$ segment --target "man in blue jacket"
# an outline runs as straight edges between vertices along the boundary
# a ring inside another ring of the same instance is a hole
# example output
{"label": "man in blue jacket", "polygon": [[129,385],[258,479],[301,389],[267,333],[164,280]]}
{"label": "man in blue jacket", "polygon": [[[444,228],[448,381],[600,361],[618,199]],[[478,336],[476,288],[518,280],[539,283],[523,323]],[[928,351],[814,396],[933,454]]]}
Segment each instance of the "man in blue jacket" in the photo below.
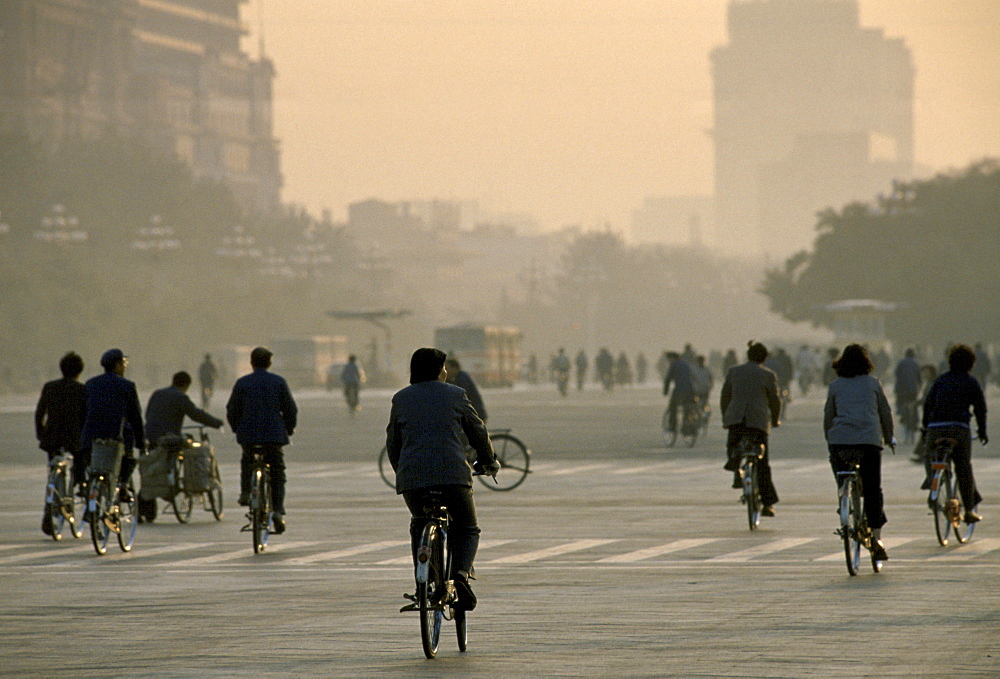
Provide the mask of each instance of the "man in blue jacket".
{"label": "man in blue jacket", "polygon": [[463,434],[477,454],[477,468],[490,475],[499,469],[487,431],[462,388],[447,383],[446,354],[438,349],[422,348],[415,351],[410,362],[410,385],[393,395],[387,438],[388,457],[396,474],[396,491],[402,495],[411,514],[410,531],[414,559],[427,518],[424,508],[430,495],[437,506],[446,506],[452,518],[449,539],[453,555],[452,574],[458,598],[456,606],[468,610],[475,608],[477,600],[469,584],[481,532],[478,526],[472,488],[472,471],[467,460]]}
{"label": "man in blue jacket", "polygon": [[239,505],[249,506],[251,472],[255,446],[263,446],[264,461],[269,465],[272,496],[274,533],[284,532],[284,508],[286,478],[282,447],[289,443],[297,423],[297,407],[285,378],[268,371],[273,354],[266,347],[257,347],[251,353],[250,362],[254,372],[237,379],[226,407],[227,420],[232,428],[242,449]]}
{"label": "man in blue jacket", "polygon": [[133,448],[137,447],[140,455],[145,454],[145,438],[141,408],[135,383],[123,377],[129,361],[122,350],[115,348],[105,352],[99,361],[106,372],[87,381],[85,385],[87,393],[87,414],[81,438],[81,448],[89,451],[96,439],[111,439],[123,441],[125,451],[120,470],[119,479],[123,487],[122,496],[123,501],[132,501],[126,485],[136,465]]}

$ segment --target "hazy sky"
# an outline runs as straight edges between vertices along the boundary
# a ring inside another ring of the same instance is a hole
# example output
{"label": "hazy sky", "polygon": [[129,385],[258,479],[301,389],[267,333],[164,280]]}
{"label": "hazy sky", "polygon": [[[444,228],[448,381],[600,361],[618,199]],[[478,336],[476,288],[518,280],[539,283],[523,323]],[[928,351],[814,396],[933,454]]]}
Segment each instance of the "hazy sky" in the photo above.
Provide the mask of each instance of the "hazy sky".
{"label": "hazy sky", "polygon": [[[476,198],[489,211],[532,212],[546,229],[568,224],[629,226],[630,214],[648,194],[710,193],[712,189],[712,107],[708,51],[726,42],[726,0],[249,0],[243,15],[252,32],[247,48],[256,55],[258,26],[262,19],[267,54],[274,60],[276,134],[281,141],[286,201],[302,204],[315,213],[330,207],[336,220],[345,218],[347,203],[375,196],[387,200]],[[917,70],[915,113],[917,162],[938,169],[961,166],[988,155],[1000,156],[1000,0],[861,0],[861,24],[906,40]]]}

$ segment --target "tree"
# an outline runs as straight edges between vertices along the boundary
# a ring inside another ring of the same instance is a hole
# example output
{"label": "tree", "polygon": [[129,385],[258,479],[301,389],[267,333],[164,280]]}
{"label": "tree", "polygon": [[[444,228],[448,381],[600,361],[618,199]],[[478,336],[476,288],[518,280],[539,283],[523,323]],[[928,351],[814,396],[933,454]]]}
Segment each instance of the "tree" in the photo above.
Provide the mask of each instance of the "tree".
{"label": "tree", "polygon": [[812,250],[795,254],[780,267],[767,271],[761,290],[770,300],[771,309],[794,321],[807,321],[828,327],[831,321],[822,306],[839,299],[874,298],[900,305],[887,321],[887,333],[897,343],[1000,340],[1000,318],[992,310],[1000,299],[1000,163],[986,159],[958,172],[938,175],[931,179],[896,184],[889,195],[880,197],[872,204],[852,203],[838,212],[830,208],[818,214],[817,236]]}

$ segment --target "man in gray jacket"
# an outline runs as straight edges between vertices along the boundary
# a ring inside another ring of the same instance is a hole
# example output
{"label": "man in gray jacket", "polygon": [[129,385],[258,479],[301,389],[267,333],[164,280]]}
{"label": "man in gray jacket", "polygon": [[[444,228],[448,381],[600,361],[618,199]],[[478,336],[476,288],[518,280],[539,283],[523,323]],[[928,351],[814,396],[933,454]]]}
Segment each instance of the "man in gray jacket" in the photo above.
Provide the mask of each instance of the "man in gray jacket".
{"label": "man in gray jacket", "polygon": [[[773,505],[778,502],[769,464],[768,437],[771,426],[778,427],[782,404],[779,394],[777,374],[763,365],[769,353],[763,344],[751,341],[748,345],[747,362],[733,367],[727,372],[721,393],[720,404],[724,428],[728,429],[726,470],[737,472],[740,461],[736,455],[736,444],[746,435],[753,443],[764,445],[764,454],[759,466],[759,482],[763,516],[775,516]],[[733,487],[740,488],[738,473]]]}
{"label": "man in gray jacket", "polygon": [[445,353],[432,347],[415,350],[410,363],[410,385],[393,395],[386,442],[389,460],[396,474],[396,491],[402,495],[411,514],[410,531],[414,559],[427,518],[425,508],[429,499],[438,506],[446,506],[451,516],[449,542],[453,555],[452,574],[458,598],[457,606],[471,611],[478,603],[469,584],[481,532],[478,526],[472,488],[472,470],[467,460],[463,434],[477,454],[476,470],[493,475],[499,469],[487,431],[462,388],[446,383]]}

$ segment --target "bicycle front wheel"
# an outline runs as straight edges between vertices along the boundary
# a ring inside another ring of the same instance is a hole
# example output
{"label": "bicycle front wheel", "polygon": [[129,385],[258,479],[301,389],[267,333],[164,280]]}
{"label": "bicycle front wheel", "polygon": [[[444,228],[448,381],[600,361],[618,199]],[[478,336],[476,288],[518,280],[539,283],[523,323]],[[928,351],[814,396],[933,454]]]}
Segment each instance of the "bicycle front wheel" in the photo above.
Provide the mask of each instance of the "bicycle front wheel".
{"label": "bicycle front wheel", "polygon": [[510,434],[504,433],[497,433],[490,436],[496,458],[501,467],[495,483],[491,477],[483,476],[478,477],[481,483],[491,490],[500,491],[509,491],[521,485],[530,471],[530,452],[518,438]]}
{"label": "bicycle front wheel", "polygon": [[958,500],[953,497],[953,485],[950,470],[946,469],[936,473],[932,483],[932,490],[933,510],[936,535],[940,546],[947,546],[952,526],[951,514],[955,512],[954,505]]}
{"label": "bicycle front wheel", "polygon": [[88,502],[89,520],[93,545],[97,554],[102,555],[106,553],[111,531],[109,521],[113,520],[111,514],[112,501],[110,483],[106,477],[92,477],[90,484],[90,492]]}
{"label": "bicycle front wheel", "polygon": [[175,490],[171,498],[171,504],[178,522],[183,523],[189,522],[193,506],[193,499],[185,490],[184,467],[183,460],[179,457],[175,459],[174,466]]}
{"label": "bicycle front wheel", "polygon": [[378,458],[378,467],[381,478],[391,488],[395,489],[395,473],[388,459],[387,447],[383,447]]}
{"label": "bicycle front wheel", "polygon": [[861,544],[860,525],[862,518],[860,514],[860,499],[854,479],[849,478],[843,483],[840,499],[841,532],[844,545],[846,563],[848,571],[851,576],[855,576],[859,573]]}
{"label": "bicycle front wheel", "polygon": [[138,524],[138,495],[131,487],[129,494],[131,498],[130,502],[124,502],[119,499],[118,508],[118,540],[120,547],[123,552],[130,552],[133,546]]}

